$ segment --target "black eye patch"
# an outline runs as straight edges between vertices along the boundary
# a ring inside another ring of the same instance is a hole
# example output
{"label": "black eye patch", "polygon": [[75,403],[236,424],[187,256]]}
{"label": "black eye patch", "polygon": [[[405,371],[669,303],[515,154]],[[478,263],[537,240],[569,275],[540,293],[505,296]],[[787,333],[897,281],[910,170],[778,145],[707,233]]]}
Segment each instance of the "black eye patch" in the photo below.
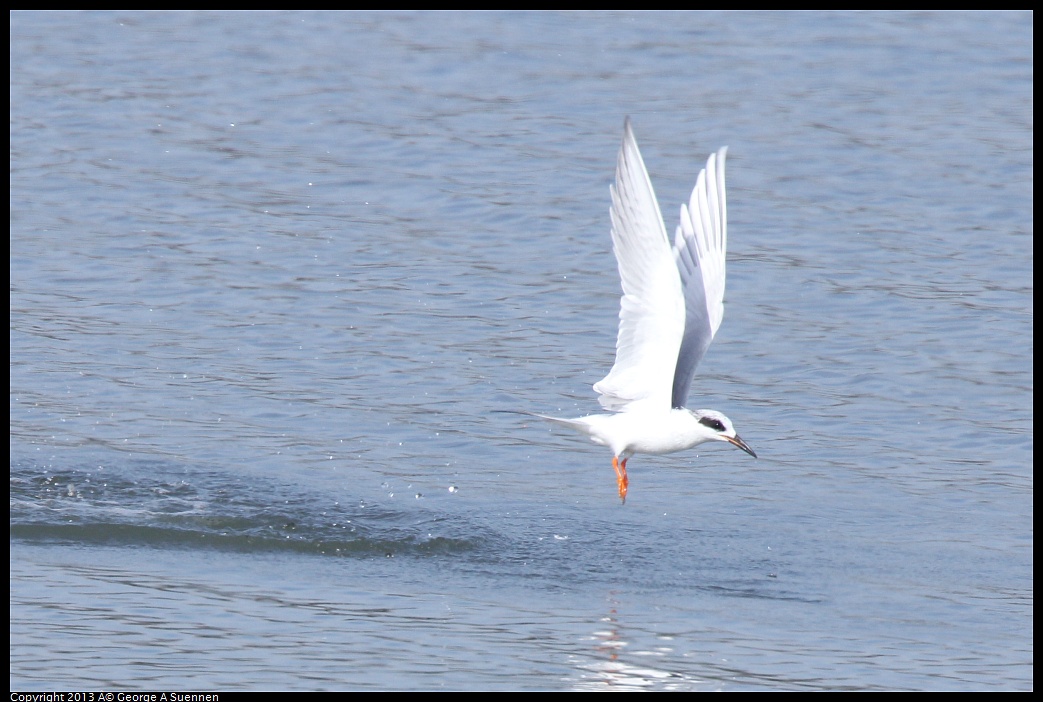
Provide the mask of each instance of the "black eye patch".
{"label": "black eye patch", "polygon": [[704,417],[699,419],[699,423],[718,432],[722,432],[726,429],[720,420],[710,417]]}

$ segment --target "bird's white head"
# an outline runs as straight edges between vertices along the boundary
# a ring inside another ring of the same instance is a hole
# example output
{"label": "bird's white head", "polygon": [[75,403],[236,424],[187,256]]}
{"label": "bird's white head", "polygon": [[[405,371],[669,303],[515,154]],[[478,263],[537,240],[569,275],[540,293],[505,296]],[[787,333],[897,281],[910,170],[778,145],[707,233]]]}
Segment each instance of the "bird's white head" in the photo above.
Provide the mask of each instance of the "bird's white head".
{"label": "bird's white head", "polygon": [[758,456],[738,435],[730,419],[719,411],[705,409],[688,410],[702,427],[706,430],[709,439],[727,442],[743,450],[755,458]]}

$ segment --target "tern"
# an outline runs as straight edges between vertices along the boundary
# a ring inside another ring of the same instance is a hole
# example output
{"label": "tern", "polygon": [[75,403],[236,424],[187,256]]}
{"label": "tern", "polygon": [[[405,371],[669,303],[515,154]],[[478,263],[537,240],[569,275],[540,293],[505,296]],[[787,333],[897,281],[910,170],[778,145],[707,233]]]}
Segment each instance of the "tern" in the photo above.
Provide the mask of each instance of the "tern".
{"label": "tern", "polygon": [[756,453],[738,436],[730,419],[718,411],[706,409],[689,410],[685,407],[695,372],[723,319],[727,234],[725,175],[726,146],[709,156],[687,203],[680,206],[680,223],[671,244],[650,179],[627,117],[611,195],[611,235],[622,286],[615,362],[607,376],[593,386],[602,408],[611,412],[572,419],[534,415],[577,431],[612,450],[619,496],[624,503],[628,491],[627,460],[635,454],[670,454],[710,441],[728,442],[756,458]]}

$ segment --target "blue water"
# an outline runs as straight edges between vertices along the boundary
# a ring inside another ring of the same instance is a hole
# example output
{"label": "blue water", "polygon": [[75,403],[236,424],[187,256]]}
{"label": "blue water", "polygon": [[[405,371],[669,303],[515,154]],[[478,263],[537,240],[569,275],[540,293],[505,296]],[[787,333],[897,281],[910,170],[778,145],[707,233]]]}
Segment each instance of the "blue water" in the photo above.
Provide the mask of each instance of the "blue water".
{"label": "blue water", "polygon": [[[1033,688],[1033,218],[1032,15],[1028,13],[479,13],[14,13],[11,16],[10,476],[11,689],[273,689],[1024,690]],[[608,192],[625,115],[630,115],[670,230],[707,154],[728,144],[729,258],[725,321],[696,379],[690,403],[726,412],[760,459],[722,445],[630,461],[630,496],[620,506],[608,451],[503,409],[582,415],[599,409],[591,386],[612,366],[619,285],[608,234]]]}

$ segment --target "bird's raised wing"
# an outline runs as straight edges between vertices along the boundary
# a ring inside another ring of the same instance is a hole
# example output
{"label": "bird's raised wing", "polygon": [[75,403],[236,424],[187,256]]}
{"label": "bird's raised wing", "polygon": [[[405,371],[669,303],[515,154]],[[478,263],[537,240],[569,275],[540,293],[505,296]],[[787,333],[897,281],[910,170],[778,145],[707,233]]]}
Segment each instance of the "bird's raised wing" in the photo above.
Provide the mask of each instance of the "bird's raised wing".
{"label": "bird's raised wing", "polygon": [[681,281],[655,196],[628,119],[618,159],[615,184],[611,189],[612,203],[611,210],[612,238],[623,290],[619,320],[615,362],[609,374],[593,386],[603,407],[615,411],[628,411],[647,404],[669,410],[674,372],[684,331],[685,309]]}
{"label": "bird's raised wing", "polygon": [[683,290],[685,305],[685,329],[674,372],[671,402],[673,407],[685,406],[697,365],[705,354],[723,319],[723,301],[725,286],[725,265],[727,238],[727,219],[725,181],[725,161],[727,146],[709,157],[705,168],[699,175],[688,204],[681,206],[680,224],[677,228],[673,248]]}

